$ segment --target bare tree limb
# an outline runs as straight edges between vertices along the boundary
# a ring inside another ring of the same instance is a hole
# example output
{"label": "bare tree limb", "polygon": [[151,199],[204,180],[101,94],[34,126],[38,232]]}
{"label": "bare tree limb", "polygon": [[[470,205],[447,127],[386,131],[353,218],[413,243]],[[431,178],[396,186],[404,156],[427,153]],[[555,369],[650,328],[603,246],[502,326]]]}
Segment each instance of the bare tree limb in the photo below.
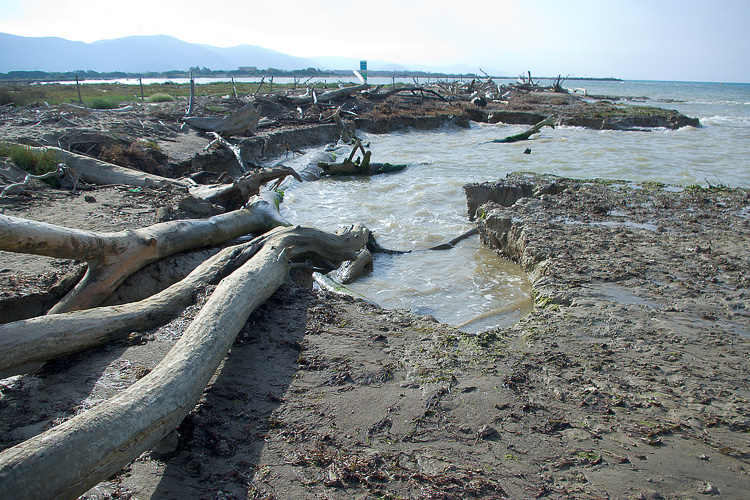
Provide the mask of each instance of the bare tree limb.
{"label": "bare tree limb", "polygon": [[366,243],[368,230],[361,226],[355,226],[343,234],[331,235],[314,229],[297,227],[275,230],[262,237],[263,246],[258,253],[239,269],[223,280],[178,342],[154,370],[117,396],[63,423],[0,454],[0,498],[12,498],[22,500],[73,499],[108,477],[157,443],[176,427],[195,405],[250,314],[274,292],[288,276],[292,261],[310,259],[319,264],[353,259],[357,251]]}
{"label": "bare tree limb", "polygon": [[169,320],[194,301],[195,291],[209,284],[214,284],[241,266],[258,251],[259,245],[255,242],[250,242],[227,248],[202,263],[185,278],[153,296],[134,303],[42,316],[0,325],[0,377],[4,376],[3,371],[35,363],[43,362],[103,344],[130,332],[147,330],[160,325]]}
{"label": "bare tree limb", "polygon": [[257,204],[247,208],[215,216],[208,219],[170,221],[143,228],[112,233],[99,233],[62,227],[15,217],[0,215],[0,250],[87,261],[89,265],[86,275],[49,313],[57,313],[94,307],[100,304],[123,280],[146,264],[188,249],[219,244],[246,234],[264,232],[279,225],[274,211]]}

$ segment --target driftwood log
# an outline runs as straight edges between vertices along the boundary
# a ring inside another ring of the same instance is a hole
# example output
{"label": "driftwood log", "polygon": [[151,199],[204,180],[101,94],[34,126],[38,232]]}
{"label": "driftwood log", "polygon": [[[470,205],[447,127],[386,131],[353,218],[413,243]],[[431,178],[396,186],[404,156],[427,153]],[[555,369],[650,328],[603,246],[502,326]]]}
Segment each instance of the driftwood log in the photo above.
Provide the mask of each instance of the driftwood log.
{"label": "driftwood log", "polygon": [[145,187],[159,187],[169,185],[187,188],[196,184],[188,179],[172,179],[139,171],[116,165],[94,158],[55,147],[28,147],[32,151],[40,152],[51,151],[57,156],[58,160],[64,164],[84,181],[91,184],[102,185],[120,184]]}
{"label": "driftwood log", "polygon": [[0,215],[0,250],[84,261],[89,264],[85,277],[49,312],[58,313],[89,308],[99,305],[123,280],[146,264],[175,253],[203,246],[213,246],[250,233],[262,233],[271,228],[279,226],[277,209],[265,202],[251,205],[247,208],[200,220],[182,220],[160,223],[149,227],[112,233],[100,233],[62,227],[15,217]]}
{"label": "driftwood log", "polygon": [[314,103],[312,102],[325,103],[369,89],[370,85],[365,83],[363,84],[347,87],[345,87],[318,95],[317,96],[314,92],[309,95],[297,96],[291,96],[283,97],[283,100],[292,104],[299,105]]}
{"label": "driftwood log", "polygon": [[200,185],[189,178],[174,179],[147,173],[116,165],[91,157],[53,147],[44,148],[30,147],[31,150],[41,151],[50,150],[54,152],[62,163],[84,181],[91,184],[102,185],[119,184],[139,187],[156,187],[173,186],[188,190],[190,195],[199,200],[205,200],[221,206],[228,211],[238,209],[247,203],[251,196],[258,194],[262,185],[272,180],[281,180],[290,175],[301,180],[294,170],[286,167],[255,170],[246,174],[240,179],[229,184]]}
{"label": "driftwood log", "polygon": [[521,133],[506,137],[502,139],[497,139],[481,143],[479,144],[498,143],[511,143],[529,139],[533,135],[540,132],[541,128],[548,126],[554,129],[555,115],[548,117],[525,131]]}
{"label": "driftwood log", "polygon": [[252,101],[235,112],[225,117],[193,117],[189,116],[182,119],[184,122],[191,127],[204,132],[214,132],[224,137],[228,137],[234,135],[246,135],[254,133],[260,120],[261,108],[260,104],[256,109]]}
{"label": "driftwood log", "polygon": [[371,252],[364,247],[357,255],[355,259],[344,263],[339,269],[338,275],[339,281],[343,284],[347,284],[352,282],[363,273],[365,269],[373,267],[373,258]]}
{"label": "driftwood log", "polygon": [[[372,152],[365,150],[360,140],[357,139],[348,158],[340,163],[331,163],[321,162],[317,164],[322,170],[322,175],[334,176],[349,175],[354,175],[369,176],[404,170],[409,165],[395,165],[387,163],[371,163],[371,158]],[[362,158],[353,159],[358,150],[362,152]]]}
{"label": "driftwood log", "polygon": [[367,242],[368,232],[363,226],[354,226],[341,234],[331,235],[314,229],[298,227],[275,229],[257,240],[262,246],[250,260],[220,283],[201,311],[169,353],[153,371],[115,397],[63,423],[0,454],[0,498],[37,500],[50,499],[73,499],[119,470],[145,451],[152,448],[178,425],[195,405],[250,314],[261,304],[287,279],[294,262],[312,260],[313,266],[327,267],[352,258]]}
{"label": "driftwood log", "polygon": [[234,210],[243,206],[247,203],[251,196],[258,194],[261,186],[276,179],[275,187],[279,185],[288,175],[302,183],[302,179],[291,167],[275,167],[265,169],[253,171],[236,180],[229,184],[200,185],[193,187],[189,190],[191,195],[198,199],[206,200],[212,203],[220,205],[228,210]]}
{"label": "driftwood log", "polygon": [[253,241],[224,249],[198,266],[185,278],[153,296],[131,303],[57,314],[51,314],[0,325],[0,378],[25,372],[21,367],[33,368],[39,363],[102,345],[131,332],[148,330],[160,326],[179,314],[182,310],[194,302],[196,291],[208,285],[215,284],[249,260],[259,250],[259,243]]}

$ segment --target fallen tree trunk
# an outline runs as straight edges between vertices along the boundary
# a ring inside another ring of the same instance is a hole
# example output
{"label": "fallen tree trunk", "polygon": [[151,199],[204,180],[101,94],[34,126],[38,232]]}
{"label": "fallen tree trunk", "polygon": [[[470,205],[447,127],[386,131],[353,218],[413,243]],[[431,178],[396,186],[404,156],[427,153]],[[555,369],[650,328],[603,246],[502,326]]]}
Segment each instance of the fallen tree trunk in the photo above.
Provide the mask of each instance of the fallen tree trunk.
{"label": "fallen tree trunk", "polygon": [[184,122],[191,127],[204,132],[214,132],[224,137],[228,137],[234,135],[245,135],[254,133],[260,119],[261,106],[255,107],[251,101],[236,112],[224,117],[187,117],[183,118]]}
{"label": "fallen tree trunk", "polygon": [[198,266],[184,279],[151,297],[132,303],[57,314],[52,314],[0,325],[0,379],[24,371],[7,372],[12,369],[43,362],[102,345],[131,332],[148,330],[165,323],[177,315],[194,301],[196,290],[217,282],[233,272],[253,256],[261,246],[253,241],[224,249]]}
{"label": "fallen tree trunk", "polygon": [[159,187],[167,185],[172,185],[187,188],[196,184],[188,179],[172,179],[151,174],[116,165],[94,158],[55,147],[29,147],[30,150],[40,152],[53,151],[58,158],[62,162],[85,182],[98,185],[122,184],[126,185],[148,187]]}
{"label": "fallen tree trunk", "polygon": [[554,129],[554,116],[551,116],[538,123],[521,133],[506,137],[502,139],[497,139],[481,143],[479,144],[498,143],[511,143],[529,139],[534,134],[539,133],[544,126],[548,126]]}
{"label": "fallen tree trunk", "polygon": [[145,451],[150,449],[176,427],[195,405],[250,314],[272,294],[287,278],[293,261],[311,259],[314,265],[323,267],[353,258],[358,250],[366,244],[368,231],[363,226],[354,226],[342,234],[332,235],[313,229],[296,227],[275,230],[258,239],[262,246],[258,253],[239,269],[223,280],[178,342],[154,370],[117,396],[59,425],[0,454],[0,498],[37,500],[50,499],[73,499],[119,470]]}
{"label": "fallen tree trunk", "polygon": [[359,252],[356,258],[343,264],[339,270],[338,276],[341,283],[346,284],[350,283],[360,276],[365,269],[373,267],[373,258],[371,253],[365,248]]}
{"label": "fallen tree trunk", "polygon": [[50,314],[90,308],[99,305],[123,280],[143,266],[166,256],[193,248],[204,246],[213,246],[250,233],[261,233],[280,225],[278,211],[266,202],[258,202],[246,208],[204,219],[170,221],[143,228],[112,233],[99,233],[62,227],[15,217],[0,215],[0,250],[85,261],[89,264],[86,274],[76,287],[51,309]]}

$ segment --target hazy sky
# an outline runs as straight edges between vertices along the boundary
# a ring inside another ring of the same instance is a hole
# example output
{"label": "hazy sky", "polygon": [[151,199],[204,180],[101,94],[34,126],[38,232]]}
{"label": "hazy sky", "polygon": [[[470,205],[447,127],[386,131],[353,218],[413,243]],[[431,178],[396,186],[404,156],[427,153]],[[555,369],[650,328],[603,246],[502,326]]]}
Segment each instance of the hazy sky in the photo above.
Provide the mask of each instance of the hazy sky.
{"label": "hazy sky", "polygon": [[533,75],[610,76],[631,79],[750,82],[750,0],[415,0],[380,0],[375,2],[307,0],[205,2],[192,0],[129,0],[121,3],[108,0],[0,0],[0,32],[24,36],[54,36],[86,42],[135,35],[167,34],[185,41],[225,47],[243,44],[258,45],[301,57],[336,56],[385,60],[408,67],[415,64],[449,65],[458,63],[515,76],[530,69]]}

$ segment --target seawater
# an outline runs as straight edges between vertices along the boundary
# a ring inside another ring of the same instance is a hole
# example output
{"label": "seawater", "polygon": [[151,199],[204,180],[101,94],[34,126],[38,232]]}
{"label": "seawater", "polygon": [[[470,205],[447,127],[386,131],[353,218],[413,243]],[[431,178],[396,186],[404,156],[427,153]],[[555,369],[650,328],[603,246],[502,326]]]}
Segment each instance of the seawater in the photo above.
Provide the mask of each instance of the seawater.
{"label": "seawater", "polygon": [[[373,231],[383,247],[404,250],[422,250],[449,240],[471,228],[462,187],[465,183],[497,180],[516,170],[583,178],[621,179],[635,182],[654,181],[684,186],[692,184],[750,187],[750,84],[733,84],[666,82],[574,82],[573,87],[585,87],[589,94],[650,98],[636,103],[675,109],[702,122],[699,128],[688,127],[679,130],[625,131],[604,131],[570,127],[546,128],[532,140],[513,144],[478,144],[520,132],[527,126],[474,124],[467,130],[448,125],[432,132],[405,130],[385,135],[362,134],[373,153],[373,161],[410,165],[405,171],[367,178],[339,178],[292,185],[286,191],[282,212],[293,222],[335,231],[340,226],[360,221]],[[522,270],[481,245],[476,236],[459,243],[454,249],[442,251],[419,251],[403,255],[376,255],[373,272],[348,287],[386,308],[406,308],[414,312],[432,315],[444,323],[458,325],[483,315],[489,316],[461,328],[468,332],[509,325],[531,310],[530,286]],[[287,164],[301,169],[305,157],[288,160]]]}

